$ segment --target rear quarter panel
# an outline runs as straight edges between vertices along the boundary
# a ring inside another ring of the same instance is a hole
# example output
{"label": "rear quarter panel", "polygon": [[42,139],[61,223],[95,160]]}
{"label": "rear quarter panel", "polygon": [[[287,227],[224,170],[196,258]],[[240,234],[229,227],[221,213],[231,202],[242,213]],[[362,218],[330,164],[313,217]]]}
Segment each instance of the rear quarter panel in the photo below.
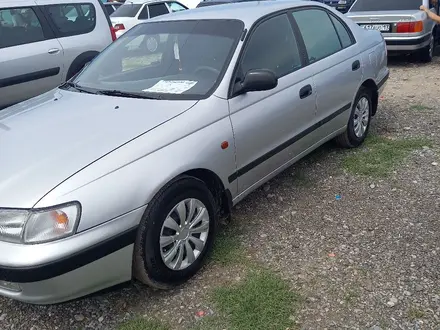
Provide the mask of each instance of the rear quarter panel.
{"label": "rear quarter panel", "polygon": [[365,30],[349,19],[347,20],[350,21],[350,26],[355,37],[359,44],[359,49],[361,54],[363,70],[363,76],[362,83],[367,80],[372,79],[377,84],[385,77],[389,74],[389,70],[387,66],[387,50],[385,40],[380,32],[376,31]]}

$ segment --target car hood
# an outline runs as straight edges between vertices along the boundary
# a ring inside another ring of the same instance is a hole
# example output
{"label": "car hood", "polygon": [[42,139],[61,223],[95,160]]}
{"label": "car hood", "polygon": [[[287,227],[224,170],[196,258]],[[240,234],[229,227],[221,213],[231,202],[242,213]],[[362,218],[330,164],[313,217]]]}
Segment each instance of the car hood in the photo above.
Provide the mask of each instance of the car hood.
{"label": "car hood", "polygon": [[0,207],[31,208],[47,193],[69,177],[103,156],[140,135],[177,116],[193,106],[197,101],[178,100],[174,101],[135,99],[77,93],[57,89],[4,110],[0,112]]}

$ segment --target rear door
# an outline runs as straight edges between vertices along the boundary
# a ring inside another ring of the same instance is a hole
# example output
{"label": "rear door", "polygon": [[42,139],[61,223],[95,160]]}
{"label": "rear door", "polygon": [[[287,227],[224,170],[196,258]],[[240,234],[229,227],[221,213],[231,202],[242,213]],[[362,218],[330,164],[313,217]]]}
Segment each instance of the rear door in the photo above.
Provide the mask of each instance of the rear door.
{"label": "rear door", "polygon": [[0,108],[35,96],[54,88],[62,82],[62,65],[63,49],[55,37],[39,7],[33,6],[16,7],[15,2],[7,1],[1,3],[0,14]]}
{"label": "rear door", "polygon": [[53,0],[38,0],[56,36],[62,45],[64,50],[64,59],[65,79],[70,78],[71,69],[78,69],[71,66],[83,65],[89,61],[112,42],[110,28],[107,20],[106,15],[100,5],[94,1],[86,1],[58,0],[55,5]]}
{"label": "rear door", "polygon": [[342,19],[324,8],[316,7],[312,8],[294,10],[292,14],[302,36],[307,54],[308,66],[313,73],[317,92],[317,120],[319,124],[316,131],[320,138],[324,138],[347,125],[352,104],[362,79],[362,70],[361,55],[357,44],[351,32]]}

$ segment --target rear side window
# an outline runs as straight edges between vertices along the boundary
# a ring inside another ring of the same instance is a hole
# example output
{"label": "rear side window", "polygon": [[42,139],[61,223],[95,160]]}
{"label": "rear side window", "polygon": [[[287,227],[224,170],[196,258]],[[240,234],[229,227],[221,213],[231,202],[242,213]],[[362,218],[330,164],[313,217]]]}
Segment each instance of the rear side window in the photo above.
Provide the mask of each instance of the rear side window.
{"label": "rear side window", "polygon": [[147,19],[149,18],[148,7],[146,4],[143,9],[141,11],[138,17],[138,19]]}
{"label": "rear side window", "polygon": [[130,3],[120,6],[112,15],[112,17],[135,17],[141,8],[143,6],[140,4],[135,4]]}
{"label": "rear side window", "polygon": [[43,41],[45,39],[42,26],[37,16],[32,8],[15,8],[13,9],[0,9],[0,49],[3,48]]}
{"label": "rear side window", "polygon": [[169,12],[165,4],[164,3],[161,3],[157,4],[149,5],[150,18],[153,18],[161,15],[168,14]]}
{"label": "rear side window", "polygon": [[341,50],[342,48],[338,35],[333,24],[328,15],[324,10],[316,9],[308,9],[306,10],[294,11],[293,15],[298,25],[304,40],[310,63],[316,62]]}
{"label": "rear side window", "polygon": [[187,9],[180,4],[176,2],[168,2],[168,6],[170,7],[171,12],[175,12],[184,10]]}
{"label": "rear side window", "polygon": [[346,26],[342,23],[335,17],[333,15],[329,15],[333,23],[338,35],[339,36],[342,47],[345,48],[350,46],[354,43],[353,42],[348,31]]}
{"label": "rear side window", "polygon": [[94,30],[96,23],[96,12],[94,6],[91,4],[63,4],[61,5],[52,5],[46,6],[47,13],[55,29],[55,31],[58,37],[66,37],[84,34],[92,32]]}

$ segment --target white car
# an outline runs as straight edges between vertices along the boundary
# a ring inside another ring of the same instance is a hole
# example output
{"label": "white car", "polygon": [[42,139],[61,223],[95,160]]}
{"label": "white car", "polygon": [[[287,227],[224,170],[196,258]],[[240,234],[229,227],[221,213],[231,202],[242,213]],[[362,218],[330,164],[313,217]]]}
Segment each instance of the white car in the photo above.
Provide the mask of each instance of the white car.
{"label": "white car", "polygon": [[184,10],[189,9],[184,5],[177,1],[162,1],[152,0],[148,1],[142,0],[133,0],[135,1],[130,1],[119,7],[110,17],[114,29],[118,38],[127,31],[136,25],[143,22],[148,19],[156,17],[161,15]]}

